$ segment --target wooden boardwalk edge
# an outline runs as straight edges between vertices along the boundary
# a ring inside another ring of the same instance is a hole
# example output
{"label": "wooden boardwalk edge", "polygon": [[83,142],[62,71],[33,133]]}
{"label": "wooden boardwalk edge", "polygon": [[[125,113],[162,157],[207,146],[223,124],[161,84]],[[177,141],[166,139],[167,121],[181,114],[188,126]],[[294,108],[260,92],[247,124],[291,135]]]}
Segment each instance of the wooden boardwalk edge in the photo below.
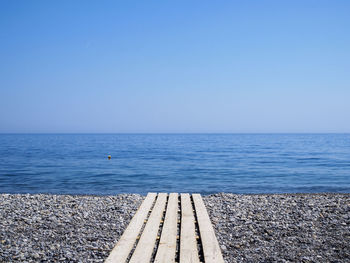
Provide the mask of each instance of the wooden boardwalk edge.
{"label": "wooden boardwalk edge", "polygon": [[107,263],[124,262],[126,261],[134,245],[143,225],[148,213],[152,206],[157,195],[156,193],[148,193],[145,199],[135,214],[125,231],[105,262]]}
{"label": "wooden boardwalk edge", "polygon": [[148,262],[152,259],[151,258],[157,236],[160,223],[166,204],[167,194],[161,192],[158,196],[156,203],[148,220],[140,239],[134,252],[129,262],[131,263]]}
{"label": "wooden boardwalk edge", "polygon": [[203,201],[200,194],[193,194],[192,196],[198,221],[200,236],[202,244],[205,262],[206,263],[222,263],[224,262],[218,242],[216,238],[215,233],[208,214]]}

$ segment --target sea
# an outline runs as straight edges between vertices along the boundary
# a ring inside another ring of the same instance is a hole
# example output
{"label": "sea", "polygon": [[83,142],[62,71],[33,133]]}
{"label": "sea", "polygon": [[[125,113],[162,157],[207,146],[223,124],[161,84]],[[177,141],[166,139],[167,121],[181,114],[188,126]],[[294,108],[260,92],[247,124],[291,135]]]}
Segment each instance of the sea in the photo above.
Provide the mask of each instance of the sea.
{"label": "sea", "polygon": [[35,193],[68,194],[113,195],[122,193],[173,192],[183,192],[209,194],[221,192],[243,194],[288,193],[321,193],[325,192],[342,193],[350,193],[350,134],[0,134],[0,193]]}

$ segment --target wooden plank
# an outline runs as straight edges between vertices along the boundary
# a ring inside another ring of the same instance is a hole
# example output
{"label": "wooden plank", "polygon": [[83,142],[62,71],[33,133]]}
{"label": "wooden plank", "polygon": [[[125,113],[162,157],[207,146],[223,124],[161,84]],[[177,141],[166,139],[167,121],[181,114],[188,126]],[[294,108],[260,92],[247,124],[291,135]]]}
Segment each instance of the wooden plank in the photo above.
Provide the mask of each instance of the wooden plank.
{"label": "wooden plank", "polygon": [[162,218],[166,203],[167,195],[166,193],[160,193],[157,198],[156,203],[154,207],[146,225],[140,239],[132,256],[129,262],[132,263],[141,263],[150,262],[153,251],[155,244],[159,228],[160,222]]}
{"label": "wooden plank", "polygon": [[195,236],[195,227],[193,210],[189,194],[181,194],[181,224],[180,247],[180,263],[199,263],[199,259],[197,246],[197,242]]}
{"label": "wooden plank", "polygon": [[111,252],[109,256],[104,263],[122,263],[126,262],[130,252],[135,244],[137,236],[138,236],[143,225],[144,221],[147,217],[149,211],[152,206],[157,195],[156,193],[148,193],[145,199],[132,219],[118,242]]}
{"label": "wooden plank", "polygon": [[178,217],[177,213],[178,209],[178,193],[171,193],[169,196],[168,204],[167,208],[164,222],[159,245],[155,259],[154,263],[171,263],[175,262],[176,245],[177,227],[177,223]]}
{"label": "wooden plank", "polygon": [[224,262],[218,242],[208,214],[200,194],[192,194],[193,199],[198,222],[200,235],[203,248],[205,263],[222,263]]}

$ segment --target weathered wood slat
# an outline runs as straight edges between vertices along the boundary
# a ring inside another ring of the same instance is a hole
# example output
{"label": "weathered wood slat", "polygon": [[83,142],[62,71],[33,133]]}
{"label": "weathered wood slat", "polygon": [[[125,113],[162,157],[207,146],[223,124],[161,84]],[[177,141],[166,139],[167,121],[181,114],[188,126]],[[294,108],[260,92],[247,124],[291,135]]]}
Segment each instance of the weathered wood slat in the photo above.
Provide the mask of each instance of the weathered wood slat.
{"label": "weathered wood slat", "polygon": [[148,193],[145,199],[136,213],[129,224],[125,231],[105,262],[108,263],[124,263],[127,259],[135,243],[136,239],[139,234],[144,222],[147,217],[149,211],[152,206],[157,195],[156,193]]}
{"label": "weathered wood slat", "polygon": [[177,215],[178,209],[178,193],[171,193],[169,196],[167,208],[159,245],[155,259],[154,263],[171,263],[175,262],[176,245],[177,227],[178,213]]}
{"label": "weathered wood slat", "polygon": [[189,194],[181,194],[181,224],[180,247],[180,263],[199,263],[199,259],[197,246],[197,242],[195,236],[195,227],[193,210]]}
{"label": "weathered wood slat", "polygon": [[129,262],[132,263],[141,263],[150,262],[151,257],[153,252],[159,228],[160,222],[162,218],[166,203],[167,199],[167,193],[159,193],[154,207],[145,227],[140,239],[132,256]]}
{"label": "weathered wood slat", "polygon": [[202,244],[205,262],[206,263],[222,263],[224,262],[218,242],[208,214],[200,194],[193,194],[192,196],[195,207],[196,214],[199,227],[200,236]]}

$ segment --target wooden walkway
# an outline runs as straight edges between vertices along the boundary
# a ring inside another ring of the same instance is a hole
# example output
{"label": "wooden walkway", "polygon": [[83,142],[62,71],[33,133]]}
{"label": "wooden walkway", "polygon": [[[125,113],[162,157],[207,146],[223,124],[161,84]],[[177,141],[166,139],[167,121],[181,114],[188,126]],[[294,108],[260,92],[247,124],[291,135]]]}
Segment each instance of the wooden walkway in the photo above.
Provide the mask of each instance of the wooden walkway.
{"label": "wooden walkway", "polygon": [[105,262],[106,263],[147,263],[151,262],[160,263],[198,263],[202,262],[209,263],[223,263],[224,261],[212,226],[207,212],[200,194],[181,194],[173,193],[169,194],[163,193],[148,193],[148,194],[129,224],[125,231]]}

